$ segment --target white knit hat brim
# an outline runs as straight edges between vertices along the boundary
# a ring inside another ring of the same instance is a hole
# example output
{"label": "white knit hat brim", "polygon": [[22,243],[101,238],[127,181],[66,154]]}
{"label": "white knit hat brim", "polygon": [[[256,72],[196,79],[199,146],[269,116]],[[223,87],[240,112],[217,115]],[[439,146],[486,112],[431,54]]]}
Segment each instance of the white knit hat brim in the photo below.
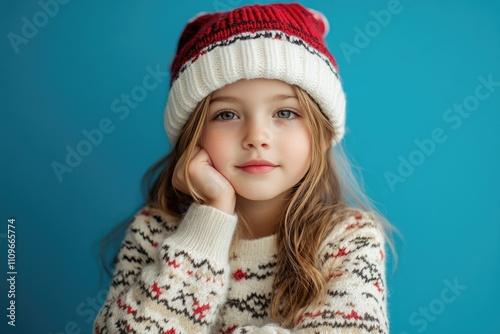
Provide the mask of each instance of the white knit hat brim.
{"label": "white knit hat brim", "polygon": [[[345,120],[345,96],[338,73],[329,59],[300,39],[288,36],[284,37],[281,31],[260,31],[256,33],[247,33],[236,36],[228,41],[222,41],[208,47],[194,60],[188,61],[180,71],[170,90],[165,111],[164,126],[172,145],[175,143],[185,123],[199,102],[209,94],[227,85],[242,79],[253,79],[260,78],[281,80],[289,84],[301,87],[312,97],[332,123],[336,134],[334,142],[340,142],[344,134]],[[268,36],[274,36],[278,35],[279,39]]]}

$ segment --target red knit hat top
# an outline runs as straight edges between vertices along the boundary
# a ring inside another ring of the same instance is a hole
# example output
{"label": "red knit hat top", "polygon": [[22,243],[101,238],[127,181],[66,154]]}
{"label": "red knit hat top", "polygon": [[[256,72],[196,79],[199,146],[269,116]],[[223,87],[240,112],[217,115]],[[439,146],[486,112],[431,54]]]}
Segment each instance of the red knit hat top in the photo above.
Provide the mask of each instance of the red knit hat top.
{"label": "red knit hat top", "polygon": [[176,54],[171,65],[171,86],[165,113],[165,129],[171,141],[175,142],[184,124],[198,103],[210,93],[238,80],[259,78],[278,79],[302,88],[314,99],[333,124],[336,134],[335,142],[339,142],[344,133],[345,111],[345,97],[338,73],[338,67],[334,58],[327,48],[324,40],[329,29],[329,24],[324,15],[295,3],[283,4],[277,4],[244,6],[227,12],[201,13],[188,22],[180,37]]}

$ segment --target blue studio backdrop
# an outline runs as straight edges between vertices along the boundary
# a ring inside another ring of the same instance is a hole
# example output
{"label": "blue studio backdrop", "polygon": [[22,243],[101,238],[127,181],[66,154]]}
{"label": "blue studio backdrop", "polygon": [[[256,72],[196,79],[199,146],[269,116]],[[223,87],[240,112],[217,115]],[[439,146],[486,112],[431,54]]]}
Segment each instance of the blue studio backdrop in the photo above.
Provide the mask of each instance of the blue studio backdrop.
{"label": "blue studio backdrop", "polygon": [[[105,297],[110,278],[102,273],[98,246],[110,230],[136,213],[144,199],[139,181],[147,169],[171,149],[163,129],[163,111],[169,86],[168,68],[184,23],[199,12],[221,10],[255,2],[238,0],[190,1],[132,1],[8,0],[0,3],[1,67],[0,260],[0,333],[90,334],[92,322]],[[400,231],[401,237],[396,236],[397,267],[390,256],[387,273],[391,334],[429,333],[499,333],[500,267],[500,172],[500,2],[485,0],[362,0],[311,1],[300,1],[307,6],[321,11],[329,18],[330,32],[326,40],[337,60],[347,96],[347,132],[344,145],[364,177],[366,192],[378,203],[378,207]]]}

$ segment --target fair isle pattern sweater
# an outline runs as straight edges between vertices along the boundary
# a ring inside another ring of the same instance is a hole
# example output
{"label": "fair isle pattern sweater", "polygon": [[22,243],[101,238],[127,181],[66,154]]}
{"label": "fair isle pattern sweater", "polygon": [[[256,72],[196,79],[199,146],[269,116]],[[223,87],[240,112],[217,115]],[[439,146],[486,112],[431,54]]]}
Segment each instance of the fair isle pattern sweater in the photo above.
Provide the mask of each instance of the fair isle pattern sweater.
{"label": "fair isle pattern sweater", "polygon": [[388,326],[383,235],[368,214],[355,211],[348,219],[336,225],[322,245],[318,254],[328,286],[326,302],[322,305],[311,306],[296,317],[294,328],[283,329],[269,319],[269,310],[276,264],[275,236],[252,240],[232,240],[238,218],[208,206],[192,204],[181,222],[177,222],[158,209],[146,207],[136,215],[128,230],[119,252],[114,275],[107,299],[94,323],[94,334],[123,333],[155,333],[170,334],[213,333],[227,334],[260,333],[388,333]]}

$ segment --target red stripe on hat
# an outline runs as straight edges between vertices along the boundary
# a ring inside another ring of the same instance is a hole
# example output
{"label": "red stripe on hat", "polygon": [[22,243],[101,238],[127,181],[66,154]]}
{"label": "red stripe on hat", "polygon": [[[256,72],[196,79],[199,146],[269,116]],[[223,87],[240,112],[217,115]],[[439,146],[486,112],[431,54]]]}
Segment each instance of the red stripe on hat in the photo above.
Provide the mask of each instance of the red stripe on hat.
{"label": "red stripe on hat", "polygon": [[323,38],[324,28],[324,22],[319,22],[314,15],[300,4],[274,4],[272,5],[258,5],[246,6],[227,12],[219,12],[212,14],[203,15],[189,23],[184,30],[179,41],[178,50],[171,67],[172,81],[177,78],[182,67],[189,61],[194,61],[210,46],[229,39],[233,37],[247,33],[255,33],[261,31],[280,31],[287,35],[299,38],[322,54],[326,56],[337,70],[337,63],[326,47]]}

